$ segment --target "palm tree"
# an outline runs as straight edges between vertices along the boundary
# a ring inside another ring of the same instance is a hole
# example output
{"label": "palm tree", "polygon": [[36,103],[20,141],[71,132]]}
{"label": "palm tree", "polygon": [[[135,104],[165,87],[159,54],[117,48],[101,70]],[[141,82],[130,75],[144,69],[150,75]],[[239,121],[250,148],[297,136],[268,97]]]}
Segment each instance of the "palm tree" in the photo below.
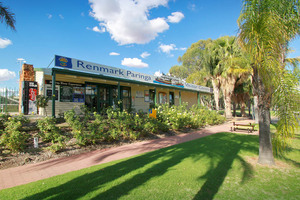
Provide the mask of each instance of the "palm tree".
{"label": "palm tree", "polygon": [[213,51],[218,59],[219,61],[215,70],[215,74],[219,74],[218,78],[220,82],[221,89],[222,89],[225,106],[225,114],[226,118],[232,118],[231,105],[231,100],[234,92],[235,84],[238,79],[245,79],[242,77],[247,77],[251,71],[250,67],[248,64],[248,59],[244,55],[240,48],[236,42],[236,38],[232,37],[224,36],[214,41],[214,47]]}
{"label": "palm tree", "polygon": [[[239,104],[241,108],[241,115],[242,117],[246,117],[246,103],[250,101],[251,96],[252,92],[252,84],[250,78],[251,78],[250,73],[248,77],[247,75],[240,77],[242,78],[238,78],[235,84],[234,91],[234,93],[232,99],[234,102],[234,108],[233,113],[234,117],[236,113],[236,104]],[[250,112],[249,110],[249,114],[250,116]],[[250,108],[249,109],[250,111]]]}
{"label": "palm tree", "polygon": [[15,30],[15,18],[14,13],[12,13],[10,12],[8,7],[3,6],[1,2],[0,3],[0,19],[2,23],[5,22],[7,26],[11,28],[13,30]]}
{"label": "palm tree", "polygon": [[[280,88],[284,79],[284,74],[286,74],[284,60],[289,41],[296,37],[300,31],[299,25],[300,21],[300,15],[299,0],[244,0],[244,5],[238,20],[238,24],[240,29],[239,40],[240,44],[246,51],[250,53],[251,60],[251,64],[253,71],[253,91],[258,97],[259,134],[259,158],[258,163],[264,164],[275,165],[273,155],[270,131],[270,108],[272,104],[272,94],[276,88]],[[285,115],[294,114],[292,113],[286,113]],[[284,123],[289,123],[288,120]]]}

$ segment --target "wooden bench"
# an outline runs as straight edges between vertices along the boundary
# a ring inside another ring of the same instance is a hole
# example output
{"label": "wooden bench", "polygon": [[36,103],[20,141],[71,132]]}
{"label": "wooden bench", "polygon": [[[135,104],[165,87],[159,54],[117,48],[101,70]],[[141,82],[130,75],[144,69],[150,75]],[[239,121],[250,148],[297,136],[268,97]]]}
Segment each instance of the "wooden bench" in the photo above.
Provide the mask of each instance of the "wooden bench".
{"label": "wooden bench", "polygon": [[[241,124],[233,122],[233,126],[231,127],[231,131],[236,131],[237,129],[240,130],[246,130],[249,132],[247,133],[252,133],[254,130],[255,125],[250,123],[248,124]],[[246,129],[244,128],[241,127],[246,127]]]}

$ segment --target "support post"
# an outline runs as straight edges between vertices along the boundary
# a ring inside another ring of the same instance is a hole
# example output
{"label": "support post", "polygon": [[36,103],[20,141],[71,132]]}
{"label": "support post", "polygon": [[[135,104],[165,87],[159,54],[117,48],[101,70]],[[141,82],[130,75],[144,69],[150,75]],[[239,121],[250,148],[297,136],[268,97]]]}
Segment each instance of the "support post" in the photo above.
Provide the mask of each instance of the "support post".
{"label": "support post", "polygon": [[7,100],[8,96],[8,92],[6,87],[5,98],[5,113],[7,113],[7,109],[8,99]]}
{"label": "support post", "polygon": [[[121,98],[121,91],[120,82],[118,82],[117,88],[118,92],[117,94],[117,98],[118,104],[120,102]],[[119,106],[121,111],[123,110],[123,102],[121,102]]]}
{"label": "support post", "polygon": [[55,91],[56,87],[55,89],[56,77],[56,72],[52,69],[53,70],[52,73],[52,117],[56,118],[55,117],[55,98],[56,100]]}
{"label": "support post", "polygon": [[1,91],[0,93],[0,112],[3,112],[2,97]]}
{"label": "support post", "polygon": [[197,95],[198,105],[200,105],[200,92],[197,92]]}
{"label": "support post", "polygon": [[154,89],[154,104],[156,107],[157,103],[157,95],[156,86]]}
{"label": "support post", "polygon": [[181,96],[181,91],[179,91],[179,105],[182,105]]}

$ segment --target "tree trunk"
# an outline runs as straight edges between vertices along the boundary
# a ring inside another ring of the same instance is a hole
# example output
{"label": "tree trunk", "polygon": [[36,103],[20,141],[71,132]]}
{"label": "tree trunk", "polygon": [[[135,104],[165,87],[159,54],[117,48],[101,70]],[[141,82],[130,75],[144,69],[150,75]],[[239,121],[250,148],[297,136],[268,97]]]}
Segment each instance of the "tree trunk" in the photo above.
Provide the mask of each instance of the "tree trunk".
{"label": "tree trunk", "polygon": [[232,118],[231,105],[232,93],[233,95],[235,83],[236,82],[236,78],[233,76],[228,76],[225,78],[220,79],[221,86],[223,94],[224,101],[225,105],[225,116],[227,119]]}
{"label": "tree trunk", "polygon": [[246,113],[246,104],[243,100],[241,103],[241,115],[242,117],[246,117],[247,116]]}
{"label": "tree trunk", "polygon": [[219,91],[220,91],[219,84],[216,79],[212,79],[213,90],[215,103],[216,107],[216,110],[219,111],[219,94],[220,96]]}
{"label": "tree trunk", "polygon": [[271,138],[270,129],[270,107],[263,102],[262,104],[260,101],[267,98],[259,98],[259,155],[258,163],[263,164],[273,165],[275,164],[273,155]]}
{"label": "tree trunk", "polygon": [[248,100],[248,115],[250,118],[251,114],[251,100]]}
{"label": "tree trunk", "polygon": [[228,118],[232,118],[231,105],[231,95],[229,91],[227,90],[223,91],[223,92],[225,107],[225,116],[228,120]]}
{"label": "tree trunk", "polygon": [[236,117],[236,102],[233,102],[233,117]]}
{"label": "tree trunk", "polygon": [[256,123],[260,122],[257,120],[259,119],[258,115],[259,111],[258,106],[258,98],[256,94],[253,98],[254,100],[254,110],[253,108],[254,111],[253,116],[255,120],[255,124]]}
{"label": "tree trunk", "polygon": [[258,163],[260,164],[275,165],[272,148],[271,136],[270,131],[270,115],[271,97],[272,95],[270,91],[266,88],[265,87],[262,81],[259,77],[258,75],[258,71],[254,69],[253,82],[253,86],[257,88],[255,88],[258,98],[258,110],[259,132],[259,156]]}

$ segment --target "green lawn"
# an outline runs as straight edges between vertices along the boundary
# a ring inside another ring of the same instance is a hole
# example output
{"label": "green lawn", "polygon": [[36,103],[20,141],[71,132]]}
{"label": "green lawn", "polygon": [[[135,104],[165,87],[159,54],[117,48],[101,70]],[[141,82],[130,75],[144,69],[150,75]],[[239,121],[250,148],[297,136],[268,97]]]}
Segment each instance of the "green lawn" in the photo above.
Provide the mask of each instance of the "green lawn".
{"label": "green lawn", "polygon": [[293,140],[293,147],[287,156],[279,160],[282,165],[270,168],[258,165],[252,165],[247,162],[258,155],[258,136],[244,135],[232,133],[219,133],[214,135],[133,157],[100,165],[54,177],[25,185],[0,191],[0,199],[23,199],[27,200],[42,199],[128,199],[176,199],[180,200],[187,199],[300,199],[300,140],[299,136]]}

